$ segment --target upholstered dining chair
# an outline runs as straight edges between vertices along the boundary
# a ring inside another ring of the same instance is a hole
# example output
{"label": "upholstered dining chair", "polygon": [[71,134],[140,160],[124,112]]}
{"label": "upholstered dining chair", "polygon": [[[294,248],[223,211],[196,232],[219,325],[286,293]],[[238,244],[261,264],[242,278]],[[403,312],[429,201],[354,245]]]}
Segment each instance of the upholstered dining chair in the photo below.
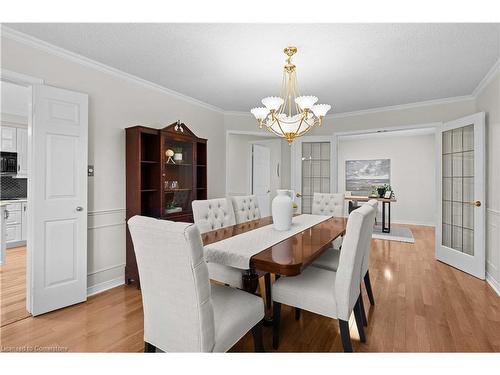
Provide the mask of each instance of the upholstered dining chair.
{"label": "upholstered dining chair", "polygon": [[207,266],[203,256],[203,247],[199,230],[196,225],[169,221],[140,216],[135,216],[127,221],[134,246],[140,278],[144,313],[144,339],[146,352],[153,352],[157,349],[167,352],[226,352],[250,330],[253,334],[256,351],[263,351],[262,340],[262,320],[264,316],[264,308],[262,299],[249,293],[222,285],[210,285]]}
{"label": "upholstered dining chair", "polygon": [[[193,219],[200,232],[203,233],[229,226],[236,224],[232,202],[230,198],[216,198],[218,199],[200,200],[196,200],[192,201]],[[209,272],[210,279],[241,289],[243,288],[243,275],[245,271],[235,268],[212,262],[208,262],[207,265]]]}
{"label": "upholstered dining chair", "polygon": [[[313,263],[313,266],[333,271],[337,271],[341,251],[337,249],[329,249]],[[369,260],[371,248],[371,241],[368,240],[362,264],[362,274],[371,306],[375,304],[369,273]],[[374,221],[378,208],[378,200],[372,199],[360,207],[368,206],[374,208]],[[362,310],[364,322],[365,326],[367,322],[364,309],[364,306]],[[360,304],[363,304],[362,299]]]}
{"label": "upholstered dining chair", "polygon": [[361,270],[367,242],[371,241],[375,211],[371,206],[367,205],[352,212],[349,217],[337,271],[333,271],[314,267],[307,267],[300,275],[293,277],[281,277],[273,285],[272,291],[273,299],[273,347],[277,350],[279,343],[279,336],[281,304],[292,306],[331,318],[338,319],[344,351],[352,352],[348,321],[350,316],[353,311],[361,342],[366,342],[361,312],[360,297]]}
{"label": "upholstered dining chair", "polygon": [[[318,193],[316,192],[313,194],[312,209],[311,213],[314,215],[326,215],[336,217],[344,217],[345,197],[344,193]],[[342,242],[342,238],[340,237],[332,242],[333,249],[340,249]]]}
{"label": "upholstered dining chair", "polygon": [[246,196],[235,196],[231,197],[236,223],[238,224],[257,219],[261,218],[261,214],[256,196],[254,195],[250,195]]}

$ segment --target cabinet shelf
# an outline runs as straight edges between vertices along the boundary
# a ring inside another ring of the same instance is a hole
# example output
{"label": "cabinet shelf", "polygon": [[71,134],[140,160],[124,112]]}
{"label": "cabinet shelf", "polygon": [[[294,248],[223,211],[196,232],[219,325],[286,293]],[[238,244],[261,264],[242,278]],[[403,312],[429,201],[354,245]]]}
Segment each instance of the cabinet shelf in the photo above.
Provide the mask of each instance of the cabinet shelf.
{"label": "cabinet shelf", "polygon": [[156,189],[141,189],[141,193],[155,192],[159,191]]}
{"label": "cabinet shelf", "polygon": [[146,160],[141,160],[141,163],[144,164],[158,164],[159,162],[160,161]]}

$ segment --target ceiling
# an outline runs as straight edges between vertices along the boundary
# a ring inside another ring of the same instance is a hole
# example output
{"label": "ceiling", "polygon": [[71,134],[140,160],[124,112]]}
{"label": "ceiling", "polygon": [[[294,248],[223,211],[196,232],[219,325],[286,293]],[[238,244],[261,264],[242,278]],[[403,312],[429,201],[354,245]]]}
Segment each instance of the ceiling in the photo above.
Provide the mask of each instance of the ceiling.
{"label": "ceiling", "polygon": [[332,104],[333,113],[338,113],[452,97],[470,94],[499,58],[500,24],[132,24],[46,24],[6,24],[12,28],[81,55],[226,110],[245,111],[260,104],[261,97],[279,94],[284,56],[282,50],[286,45],[298,46],[298,54],[293,58],[297,66],[298,81],[301,94],[317,95],[322,103]]}

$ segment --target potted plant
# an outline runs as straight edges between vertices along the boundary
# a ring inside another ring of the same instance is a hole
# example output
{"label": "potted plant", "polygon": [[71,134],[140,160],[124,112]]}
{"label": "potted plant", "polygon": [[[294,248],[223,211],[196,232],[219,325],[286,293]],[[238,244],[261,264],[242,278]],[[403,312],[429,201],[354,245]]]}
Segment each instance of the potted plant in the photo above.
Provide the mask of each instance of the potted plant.
{"label": "potted plant", "polygon": [[383,184],[385,185],[380,185],[376,187],[377,192],[379,197],[382,198],[384,197],[386,191],[392,191],[390,184]]}
{"label": "potted plant", "polygon": [[173,147],[174,155],[174,161],[179,161],[180,163],[183,159],[183,156],[182,151],[183,151],[181,147],[175,147],[174,149]]}

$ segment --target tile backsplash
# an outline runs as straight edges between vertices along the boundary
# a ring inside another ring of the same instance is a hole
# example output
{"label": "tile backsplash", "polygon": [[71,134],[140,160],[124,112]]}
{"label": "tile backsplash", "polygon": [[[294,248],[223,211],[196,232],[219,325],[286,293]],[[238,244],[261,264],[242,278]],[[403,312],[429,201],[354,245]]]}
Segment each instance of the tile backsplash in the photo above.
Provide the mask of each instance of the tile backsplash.
{"label": "tile backsplash", "polygon": [[25,198],[27,197],[27,178],[14,178],[10,176],[0,176],[0,199]]}

